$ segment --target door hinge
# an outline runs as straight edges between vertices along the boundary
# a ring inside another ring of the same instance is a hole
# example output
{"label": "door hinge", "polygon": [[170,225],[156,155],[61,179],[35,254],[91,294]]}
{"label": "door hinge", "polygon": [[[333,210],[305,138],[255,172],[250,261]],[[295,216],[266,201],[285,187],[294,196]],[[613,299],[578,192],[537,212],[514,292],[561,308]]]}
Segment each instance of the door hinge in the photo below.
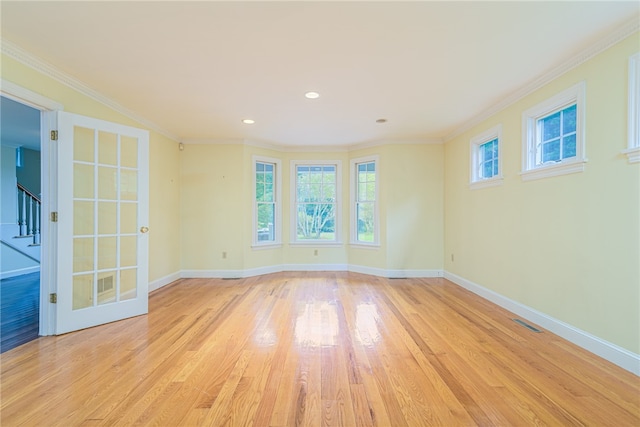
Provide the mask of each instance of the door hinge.
{"label": "door hinge", "polygon": [[51,134],[51,138],[49,138],[53,141],[57,141],[58,139],[58,131],[56,130],[52,130],[50,134]]}
{"label": "door hinge", "polygon": [[55,303],[53,304],[57,303],[57,293],[51,293],[50,296],[50,303]]}
{"label": "door hinge", "polygon": [[58,222],[58,212],[51,212],[51,222]]}

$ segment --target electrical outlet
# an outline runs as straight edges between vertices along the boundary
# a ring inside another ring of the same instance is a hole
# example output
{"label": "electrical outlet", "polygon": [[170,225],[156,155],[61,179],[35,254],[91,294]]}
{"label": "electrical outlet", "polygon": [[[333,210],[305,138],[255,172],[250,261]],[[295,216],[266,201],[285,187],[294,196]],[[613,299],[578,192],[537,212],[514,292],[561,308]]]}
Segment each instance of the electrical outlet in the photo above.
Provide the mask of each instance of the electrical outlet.
{"label": "electrical outlet", "polygon": [[315,249],[314,252],[314,256],[318,256],[318,249]]}
{"label": "electrical outlet", "polygon": [[222,258],[225,259],[227,258],[227,253],[228,252],[224,251],[222,253]]}
{"label": "electrical outlet", "polygon": [[451,257],[451,261],[454,262],[454,255],[452,252]]}

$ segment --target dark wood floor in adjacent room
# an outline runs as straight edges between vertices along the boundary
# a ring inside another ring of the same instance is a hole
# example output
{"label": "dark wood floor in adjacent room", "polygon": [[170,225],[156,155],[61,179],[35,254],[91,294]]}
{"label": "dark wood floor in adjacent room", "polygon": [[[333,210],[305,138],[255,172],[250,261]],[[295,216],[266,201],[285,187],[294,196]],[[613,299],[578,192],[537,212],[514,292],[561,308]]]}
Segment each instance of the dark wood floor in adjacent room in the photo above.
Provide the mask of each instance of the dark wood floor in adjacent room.
{"label": "dark wood floor in adjacent room", "polygon": [[0,352],[3,353],[18,346],[38,338],[39,324],[40,272],[27,274],[0,280]]}
{"label": "dark wood floor in adjacent room", "polygon": [[549,332],[535,333],[513,321],[511,314],[443,279],[386,279],[351,273],[281,273],[238,280],[183,279],[150,295],[150,314],[58,337],[44,337],[2,354],[0,425],[4,426],[151,425],[174,426],[291,426],[298,425],[391,426],[551,425],[640,426],[640,378],[575,346]]}

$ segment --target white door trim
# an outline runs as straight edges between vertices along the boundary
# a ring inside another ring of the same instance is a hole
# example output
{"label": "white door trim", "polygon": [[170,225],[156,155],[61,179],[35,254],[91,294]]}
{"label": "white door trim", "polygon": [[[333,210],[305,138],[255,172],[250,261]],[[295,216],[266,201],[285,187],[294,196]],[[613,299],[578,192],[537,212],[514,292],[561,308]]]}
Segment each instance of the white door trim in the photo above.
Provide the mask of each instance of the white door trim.
{"label": "white door trim", "polygon": [[55,309],[49,301],[49,293],[56,293],[56,250],[57,229],[49,221],[50,213],[56,210],[57,166],[57,150],[50,140],[50,132],[55,129],[57,121],[57,112],[64,110],[63,105],[57,102],[9,81],[2,79],[0,83],[0,94],[8,98],[41,111],[41,190],[42,194],[41,221],[41,234],[42,238],[40,276],[40,300],[39,335],[43,336],[55,334]]}

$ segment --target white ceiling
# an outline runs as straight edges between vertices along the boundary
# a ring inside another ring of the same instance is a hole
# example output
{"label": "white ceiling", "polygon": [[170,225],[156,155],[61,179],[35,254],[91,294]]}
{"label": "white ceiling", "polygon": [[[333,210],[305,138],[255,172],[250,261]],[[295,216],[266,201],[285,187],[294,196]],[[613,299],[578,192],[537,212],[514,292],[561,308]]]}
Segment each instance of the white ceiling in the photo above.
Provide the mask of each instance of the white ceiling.
{"label": "white ceiling", "polygon": [[[386,140],[416,140],[445,138],[466,122],[631,20],[639,20],[639,1],[613,2],[269,2],[15,2],[1,1],[2,38],[49,63],[182,141],[242,139],[287,146],[351,145]],[[302,96],[309,90],[319,91],[321,97],[311,101]],[[245,117],[257,121],[252,126],[240,123]],[[380,117],[389,120],[384,124],[375,123]]]}

